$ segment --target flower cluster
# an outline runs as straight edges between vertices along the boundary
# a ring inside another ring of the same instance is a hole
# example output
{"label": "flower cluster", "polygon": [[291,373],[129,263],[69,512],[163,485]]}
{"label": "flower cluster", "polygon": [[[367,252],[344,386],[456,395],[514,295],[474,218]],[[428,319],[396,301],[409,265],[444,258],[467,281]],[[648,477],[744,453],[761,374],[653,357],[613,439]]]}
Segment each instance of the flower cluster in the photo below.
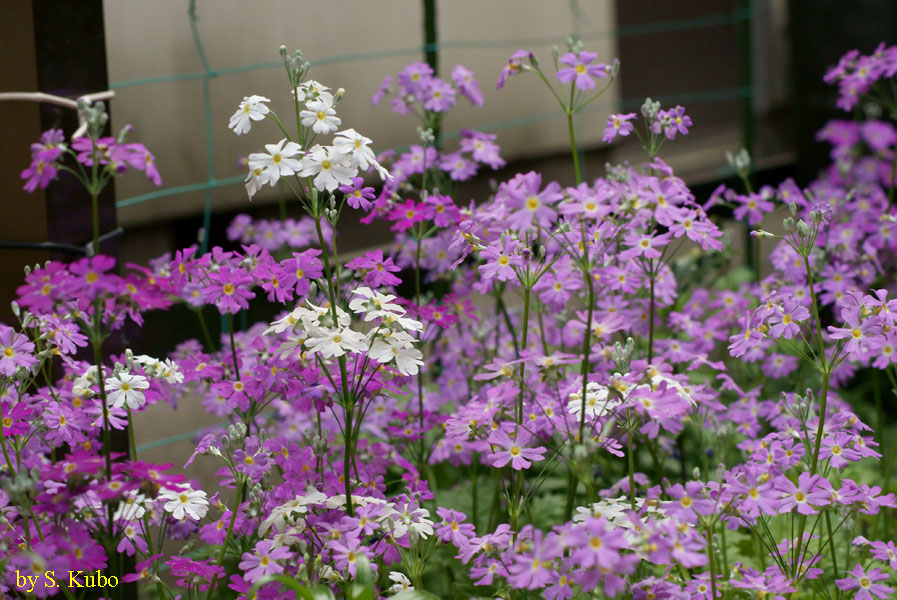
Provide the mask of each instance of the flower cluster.
{"label": "flower cluster", "polygon": [[[730,158],[745,190],[722,187],[699,199],[658,153],[692,125],[683,108],[645,101],[640,131],[633,113],[610,115],[604,139],[637,133],[649,157],[641,165],[609,165],[603,176],[586,178],[575,152],[572,184],[550,181],[536,170],[509,176],[480,201],[464,206],[453,197],[451,182],[474,176],[464,160],[502,167],[494,136],[464,130],[457,157],[437,151],[434,129],[459,94],[483,103],[474,75],[459,65],[447,84],[419,62],[399,74],[393,108],[422,117],[421,143],[391,162],[374,156],[370,140],[343,126],[335,110],[341,95],[308,78],[309,62],[282,50],[297,127],[289,130],[260,95],[246,96],[229,123],[237,135],[270,120],[284,137],[249,157],[248,192],[282,183],[305,216],[264,221],[240,214],[227,229],[233,248],[183,248],[119,276],[112,258],[101,255],[28,269],[15,306],[17,326],[0,325],[0,503],[7,527],[1,535],[2,592],[14,594],[17,573],[106,569],[160,597],[230,594],[242,598],[323,597],[520,597],[526,594],[557,600],[589,596],[715,600],[732,594],[783,599],[799,593],[887,599],[897,550],[887,525],[896,508],[887,421],[862,404],[882,374],[897,388],[897,246],[893,162],[897,129],[879,118],[829,123],[819,137],[833,146],[833,165],[804,189],[791,180],[753,190],[747,153]],[[193,461],[217,466],[213,482],[190,481],[173,466],[138,459],[132,417],[161,401],[172,408],[194,401],[224,422],[195,432]],[[612,82],[619,70],[571,40],[549,78],[532,52],[516,51],[501,72],[498,87],[522,72],[540,76],[570,120]],[[182,340],[162,359],[127,351],[103,358],[108,335],[176,303],[193,309],[204,340]],[[755,229],[753,237],[777,239],[768,271],[739,269],[721,222],[728,212],[753,227],[779,211],[786,216],[778,233]],[[341,260],[336,232],[346,205],[370,221],[384,219],[396,234],[392,245]],[[870,88],[849,79],[888,80],[889,47],[870,57],[849,54],[830,78],[862,101]],[[33,156],[57,166],[64,137],[49,131]],[[267,303],[269,319],[237,329],[237,316]],[[220,313],[223,333],[213,338],[204,313]],[[94,143],[84,160],[114,160]],[[117,555],[134,556],[136,570],[124,573]],[[126,453],[114,448],[112,434],[130,437]],[[369,170],[382,174],[380,190],[365,181]],[[34,589],[40,597],[59,594],[60,586]],[[330,146],[314,142],[334,133]],[[84,181],[96,193],[101,180]]]}

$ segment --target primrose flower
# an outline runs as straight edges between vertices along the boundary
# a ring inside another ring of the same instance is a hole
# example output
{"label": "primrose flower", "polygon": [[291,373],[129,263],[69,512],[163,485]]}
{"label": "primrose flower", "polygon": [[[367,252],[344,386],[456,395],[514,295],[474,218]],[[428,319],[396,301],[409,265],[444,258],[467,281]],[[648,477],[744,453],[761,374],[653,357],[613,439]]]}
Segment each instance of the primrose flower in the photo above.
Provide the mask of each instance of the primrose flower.
{"label": "primrose flower", "polygon": [[318,134],[328,134],[337,130],[341,124],[341,119],[335,116],[337,112],[332,107],[331,103],[322,98],[306,102],[306,109],[299,112],[302,125],[306,127],[311,127],[314,132]]}
{"label": "primrose flower", "polygon": [[301,169],[301,161],[294,157],[301,155],[301,146],[294,142],[289,142],[285,138],[276,144],[265,144],[266,153],[253,153],[249,155],[249,165],[251,170],[260,169],[267,172],[267,178],[272,186],[282,177],[294,175]]}
{"label": "primrose flower", "polygon": [[634,126],[630,121],[636,117],[636,113],[627,113],[625,114],[615,114],[609,115],[605,129],[602,137],[602,141],[609,143],[618,135],[626,137],[634,131]]}
{"label": "primrose flower", "polygon": [[513,470],[529,469],[532,462],[537,462],[543,460],[546,449],[542,447],[531,448],[526,445],[533,440],[533,436],[523,429],[517,429],[513,440],[503,429],[496,429],[489,437],[489,443],[499,449],[486,456],[494,467],[503,467],[510,463]]}
{"label": "primrose flower", "polygon": [[174,519],[180,520],[187,516],[194,520],[201,520],[207,513],[209,504],[204,491],[200,490],[193,490],[188,484],[177,489],[170,489],[164,488],[159,493],[159,498],[166,501],[163,507],[165,511],[171,513]]}
{"label": "primrose flower", "polygon": [[860,564],[856,564],[852,570],[848,571],[849,577],[835,580],[835,583],[838,588],[845,591],[852,590],[857,590],[854,598],[857,600],[872,600],[872,598],[884,599],[894,592],[893,588],[876,582],[888,580],[888,573],[883,573],[881,568],[876,568],[866,571]]}
{"label": "primrose flower", "polygon": [[287,547],[274,547],[274,542],[270,540],[259,540],[252,551],[243,553],[238,567],[244,570],[244,576],[248,582],[255,582],[265,575],[283,573],[283,568],[277,561],[290,558],[292,554]]}
{"label": "primrose flower", "polygon": [[567,53],[557,61],[566,67],[558,70],[556,74],[557,79],[563,83],[575,82],[576,89],[583,91],[593,89],[597,85],[594,79],[607,77],[609,73],[608,66],[602,63],[593,64],[597,57],[597,53],[584,51],[577,53]]}
{"label": "primrose flower", "polygon": [[119,408],[125,405],[132,410],[136,410],[145,404],[146,400],[145,396],[142,391],[147,389],[150,385],[146,378],[140,375],[134,375],[124,372],[120,372],[117,376],[105,379],[105,383],[109,405],[114,407]]}
{"label": "primrose flower", "polygon": [[244,97],[237,110],[230,118],[228,128],[233,129],[237,136],[251,131],[252,121],[260,121],[271,111],[265,103],[271,101],[267,98],[259,95],[253,95],[248,97]]}
{"label": "primrose flower", "polygon": [[298,173],[299,177],[314,177],[313,184],[317,190],[332,192],[340,186],[351,185],[356,172],[349,164],[351,156],[338,152],[334,147],[315,145],[306,154],[302,161],[302,166]]}
{"label": "primrose flower", "polygon": [[30,368],[39,362],[32,354],[35,348],[34,344],[24,335],[18,333],[10,327],[0,324],[0,374],[9,377],[14,376],[18,368]]}
{"label": "primrose flower", "polygon": [[510,57],[507,65],[502,68],[496,87],[497,89],[501,89],[505,84],[508,77],[521,72],[523,68],[522,65],[522,60],[528,57],[530,61],[534,60],[534,55],[532,52],[521,49],[514,52]]}

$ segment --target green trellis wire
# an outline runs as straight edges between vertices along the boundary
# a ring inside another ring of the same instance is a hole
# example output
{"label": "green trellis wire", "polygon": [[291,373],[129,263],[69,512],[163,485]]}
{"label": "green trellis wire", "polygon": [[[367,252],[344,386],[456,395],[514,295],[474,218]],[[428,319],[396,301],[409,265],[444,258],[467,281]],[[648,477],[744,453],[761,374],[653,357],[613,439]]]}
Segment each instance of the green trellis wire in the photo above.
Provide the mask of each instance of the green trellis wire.
{"label": "green trellis wire", "polygon": [[[214,78],[272,68],[283,68],[281,61],[267,61],[215,70],[209,65],[197,27],[196,0],[190,0],[188,12],[194,44],[204,69],[202,72],[149,77],[112,83],[109,88],[116,89],[163,83],[202,79],[206,145],[207,180],[203,182],[171,187],[119,200],[115,206],[121,208],[164,197],[198,191],[205,191],[203,218],[204,231],[208,232],[211,216],[213,190],[242,182],[246,175],[239,175],[221,179],[215,178],[212,114],[209,81]],[[312,65],[319,66],[356,61],[418,55],[429,50],[460,49],[479,49],[544,46],[559,43],[558,37],[532,37],[499,40],[445,41],[371,53],[347,53],[313,60]],[[749,20],[753,14],[748,7],[731,12],[690,18],[661,21],[617,28],[616,30],[585,32],[579,36],[584,40],[617,38],[666,32],[685,31],[725,25],[736,25]],[[749,85],[737,88],[721,89],[663,96],[665,102],[692,104],[752,98],[752,90]],[[526,126],[564,116],[560,111],[551,111],[522,118],[488,123],[478,128],[491,132]],[[637,108],[643,99],[623,99],[624,108]],[[446,140],[460,135],[458,130],[443,133]],[[594,110],[608,106],[600,103],[586,110]]]}
{"label": "green trellis wire", "polygon": [[[164,197],[199,191],[205,191],[202,250],[206,250],[211,217],[213,190],[243,182],[245,175],[238,175],[221,179],[215,178],[212,111],[209,80],[219,77],[240,74],[262,69],[283,68],[280,61],[261,62],[215,70],[208,62],[197,26],[196,0],[190,0],[188,11],[193,41],[204,70],[200,72],[149,77],[112,83],[109,89],[120,89],[154,84],[195,80],[202,79],[206,146],[207,181],[172,187],[120,200],[115,205],[121,208]],[[423,53],[448,49],[488,49],[518,47],[536,47],[556,44],[562,41],[553,36],[497,40],[445,41],[373,53],[346,53],[311,61],[314,66],[406,56],[418,56]],[[585,32],[577,36],[584,41],[691,30],[727,25],[748,24],[753,15],[746,2],[742,8],[731,12],[698,17],[660,21],[618,28],[614,30]],[[677,104],[694,104],[733,100],[750,100],[754,94],[750,84],[742,87],[664,95],[663,102]],[[479,127],[483,131],[493,132],[521,127],[562,117],[560,109],[520,118],[493,122]],[[216,425],[192,430],[144,444],[137,448],[138,453],[179,442],[191,440],[201,433],[215,427],[226,427],[227,421]],[[637,109],[643,101],[640,97],[622,100],[623,109]],[[591,112],[605,108],[609,102],[597,102],[582,112]],[[458,138],[460,130],[443,132],[444,139]]]}

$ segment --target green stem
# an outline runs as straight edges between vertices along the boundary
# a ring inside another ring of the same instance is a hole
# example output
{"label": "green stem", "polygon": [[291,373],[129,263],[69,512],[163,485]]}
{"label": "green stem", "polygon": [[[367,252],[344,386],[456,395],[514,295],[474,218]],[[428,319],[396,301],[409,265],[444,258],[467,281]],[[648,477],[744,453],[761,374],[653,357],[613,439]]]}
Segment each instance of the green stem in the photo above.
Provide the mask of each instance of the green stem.
{"label": "green stem", "polygon": [[[833,535],[830,516],[830,511],[825,510],[825,519],[828,537],[829,539],[828,544],[830,549],[833,568],[833,573],[837,574],[840,573],[838,566],[836,555],[836,548],[833,539]],[[836,590],[836,597],[840,598],[840,590]]]}
{"label": "green stem", "polygon": [[576,144],[572,110],[568,108],[567,113],[568,133],[570,141],[573,160],[576,185],[581,184],[581,175],[578,149]]}
{"label": "green stem", "polygon": [[[236,498],[231,517],[226,534],[226,537],[219,553],[216,566],[220,567],[223,563],[226,551],[232,537],[238,510],[243,496],[245,484],[242,480],[238,486]],[[210,600],[215,589],[218,579],[217,574],[211,582],[206,595],[206,600]]]}
{"label": "green stem", "polygon": [[99,246],[99,219],[98,196],[96,192],[91,191],[91,204],[92,216],[93,238],[93,243],[94,255],[98,255],[100,251]]}
{"label": "green stem", "polygon": [[630,504],[632,511],[636,511],[635,491],[634,468],[633,439],[632,433],[633,426],[631,409],[627,409],[627,449],[628,469]]}
{"label": "green stem", "polygon": [[707,548],[707,554],[709,562],[710,571],[711,589],[712,593],[711,598],[715,599],[717,598],[716,585],[716,573],[713,549],[712,531],[711,527],[708,527],[706,532]]}
{"label": "green stem", "polygon": [[648,359],[648,364],[650,365],[653,359],[654,327],[656,306],[655,299],[655,280],[656,274],[654,268],[654,260],[651,258],[650,285],[650,307],[649,322]]}
{"label": "green stem", "polygon": [[213,341],[202,311],[202,307],[197,307],[193,309],[199,321],[207,351],[211,352],[215,350],[215,345]]}

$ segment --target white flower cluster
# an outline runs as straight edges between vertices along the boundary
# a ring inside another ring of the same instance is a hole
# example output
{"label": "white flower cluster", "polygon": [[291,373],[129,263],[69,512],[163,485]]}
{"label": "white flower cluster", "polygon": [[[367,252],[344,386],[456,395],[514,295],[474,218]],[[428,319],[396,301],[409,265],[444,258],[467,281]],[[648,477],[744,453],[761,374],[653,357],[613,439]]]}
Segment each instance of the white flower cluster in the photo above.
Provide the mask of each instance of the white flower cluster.
{"label": "white flower cluster", "polygon": [[[316,144],[305,150],[299,143],[284,138],[278,143],[265,145],[266,152],[253,153],[249,155],[249,173],[245,181],[247,192],[250,198],[265,185],[275,186],[282,177],[296,176],[303,178],[313,178],[313,186],[319,191],[332,192],[342,185],[351,185],[360,171],[366,171],[373,167],[383,179],[391,178],[387,170],[378,163],[370,146],[371,140],[351,128],[337,132],[342,122],[334,110],[335,98],[328,88],[317,82],[309,80],[293,90],[298,101],[304,105],[304,109],[298,112],[304,135],[300,134],[300,140],[336,132],[331,145]],[[254,95],[243,98],[238,109],[230,118],[229,127],[239,135],[251,131],[252,121],[260,121],[272,112],[265,103],[270,99],[262,96]]]}
{"label": "white flower cluster", "polygon": [[395,296],[382,294],[367,287],[359,287],[352,292],[355,296],[348,306],[354,313],[362,315],[365,323],[379,319],[379,324],[364,333],[351,329],[351,316],[337,306],[335,324],[332,310],[306,302],[306,306],[297,307],[290,314],[275,322],[266,330],[265,334],[280,333],[290,330],[294,333],[280,351],[285,353],[302,346],[324,358],[339,357],[348,353],[367,353],[368,357],[384,365],[393,363],[402,375],[415,375],[422,364],[422,354],[414,345],[416,340],[408,331],[419,331],[423,328],[420,322],[404,316],[406,312],[400,305],[394,303]]}
{"label": "white flower cluster", "polygon": [[[356,507],[374,504],[382,506],[371,513],[371,520],[378,528],[395,539],[401,538],[407,534],[420,539],[426,539],[434,533],[433,522],[427,509],[420,507],[416,502],[403,500],[391,501],[379,498],[353,495],[353,503]],[[304,530],[306,515],[314,507],[324,510],[344,509],[346,501],[343,494],[328,496],[315,490],[311,490],[304,494],[298,495],[292,500],[274,508],[268,517],[259,526],[259,535],[264,536],[272,529],[280,534],[287,532],[298,533]]]}
{"label": "white flower cluster", "polygon": [[572,414],[578,414],[584,410],[587,417],[591,418],[600,417],[610,412],[620,404],[619,398],[610,398],[608,388],[596,382],[588,382],[586,388],[586,398],[584,402],[580,391],[569,394],[568,411]]}
{"label": "white flower cluster", "polygon": [[[132,410],[137,410],[147,402],[143,391],[149,388],[150,384],[148,379],[161,379],[169,383],[183,383],[183,374],[179,371],[175,362],[170,359],[161,360],[145,355],[140,355],[130,359],[133,363],[141,365],[144,370],[144,375],[130,373],[129,368],[121,365],[116,365],[112,372],[112,376],[105,379],[104,384],[108,407],[120,408],[126,406]],[[77,397],[98,394],[96,390],[98,381],[96,366],[91,366],[73,382],[73,395]]]}

